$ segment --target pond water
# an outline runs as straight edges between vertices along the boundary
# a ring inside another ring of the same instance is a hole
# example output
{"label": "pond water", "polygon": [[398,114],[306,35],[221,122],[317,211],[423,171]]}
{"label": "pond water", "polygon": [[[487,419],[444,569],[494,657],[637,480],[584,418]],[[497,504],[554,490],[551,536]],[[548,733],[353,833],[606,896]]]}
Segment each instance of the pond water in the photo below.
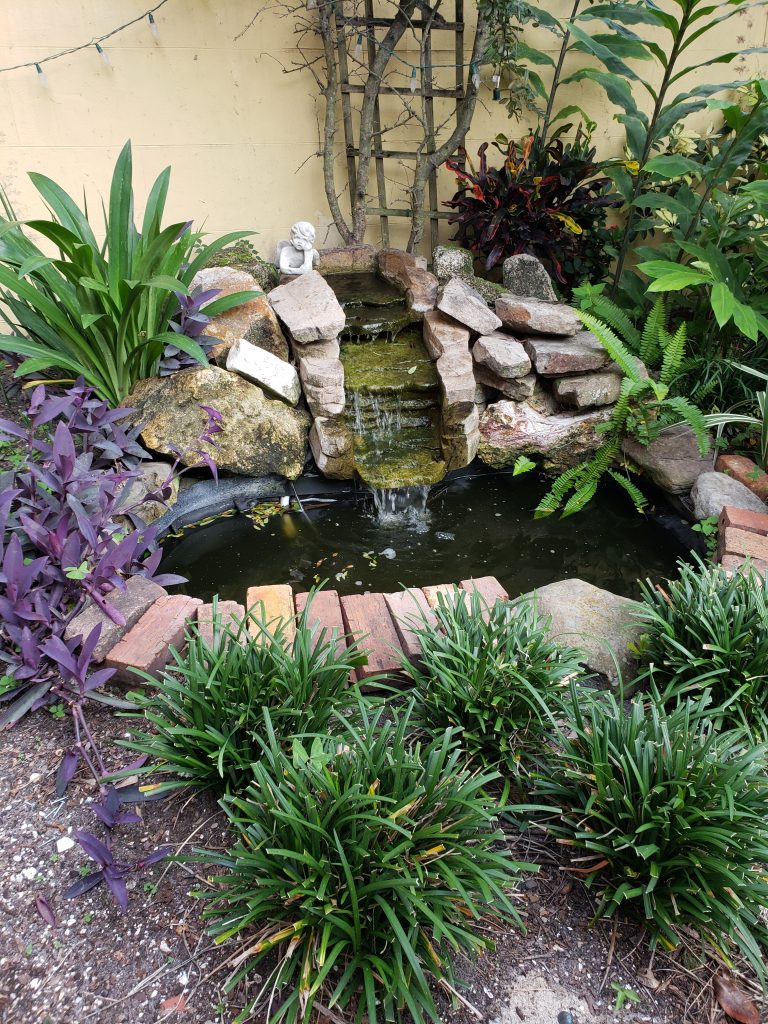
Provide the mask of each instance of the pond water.
{"label": "pond water", "polygon": [[636,512],[624,493],[607,485],[585,511],[565,520],[554,517],[534,521],[532,511],[547,489],[547,481],[532,474],[490,473],[467,470],[465,475],[434,487],[429,494],[424,517],[413,507],[400,516],[377,517],[372,503],[334,502],[319,506],[306,498],[307,511],[278,514],[259,525],[241,513],[188,531],[181,539],[168,541],[162,571],[177,572],[189,578],[184,591],[209,601],[216,592],[224,599],[243,600],[248,586],[288,582],[300,591],[323,579],[341,593],[396,590],[401,587],[451,583],[474,576],[495,575],[513,597],[562,578],[577,577],[620,594],[637,597],[637,578],[660,580],[673,573],[677,558],[687,556],[696,537],[684,521],[667,508],[658,507],[643,515]]}

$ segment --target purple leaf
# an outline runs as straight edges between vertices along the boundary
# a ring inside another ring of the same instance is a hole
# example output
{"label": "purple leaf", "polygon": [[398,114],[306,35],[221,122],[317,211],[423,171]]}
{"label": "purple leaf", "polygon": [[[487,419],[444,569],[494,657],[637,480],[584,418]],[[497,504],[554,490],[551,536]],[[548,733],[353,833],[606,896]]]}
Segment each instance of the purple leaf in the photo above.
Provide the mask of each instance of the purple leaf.
{"label": "purple leaf", "polygon": [[116,902],[123,913],[127,913],[128,903],[128,896],[126,884],[121,871],[122,870],[111,867],[104,870],[104,880],[111,892]]}
{"label": "purple leaf", "polygon": [[78,766],[78,755],[75,751],[71,750],[65,753],[59,766],[56,779],[55,792],[57,797],[62,797],[65,793],[68,785],[76,773]]}
{"label": "purple leaf", "polygon": [[45,896],[36,896],[35,901],[36,909],[41,918],[52,928],[57,927],[57,922],[55,914],[48,901]]}
{"label": "purple leaf", "polygon": [[103,868],[113,865],[114,859],[110,850],[101,840],[89,833],[77,829],[74,833],[74,837],[86,854]]}
{"label": "purple leaf", "polygon": [[104,870],[91,873],[80,878],[65,892],[63,898],[68,899],[75,898],[89,891],[104,881]]}
{"label": "purple leaf", "polygon": [[148,867],[173,854],[171,848],[159,848],[148,855],[147,857],[140,860],[136,863],[136,868],[140,869]]}

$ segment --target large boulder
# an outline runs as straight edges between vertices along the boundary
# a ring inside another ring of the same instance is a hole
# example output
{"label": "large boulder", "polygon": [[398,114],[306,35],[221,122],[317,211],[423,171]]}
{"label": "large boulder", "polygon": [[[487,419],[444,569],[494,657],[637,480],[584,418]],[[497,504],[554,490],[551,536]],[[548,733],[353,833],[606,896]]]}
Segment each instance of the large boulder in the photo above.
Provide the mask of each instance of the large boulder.
{"label": "large boulder", "polygon": [[441,289],[438,295],[437,307],[441,312],[457,321],[476,333],[482,335],[490,334],[501,327],[501,320],[490,308],[480,293],[460,278],[451,278]]}
{"label": "large boulder", "polygon": [[[204,443],[204,447],[219,469],[247,476],[261,476],[272,473],[294,480],[302,471],[306,457],[309,418],[307,413],[290,407],[280,400],[268,398],[261,388],[237,375],[215,366],[189,368],[165,377],[154,377],[139,381],[124,405],[135,410],[134,419],[144,425],[141,436],[146,446],[164,455],[195,448],[207,420],[204,405],[214,409],[221,414],[221,432],[215,435],[215,446]],[[194,465],[200,457],[191,450],[181,458],[184,465]]]}
{"label": "large boulder", "polygon": [[321,341],[335,341],[347,323],[345,314],[332,288],[316,270],[297,276],[292,280],[273,289],[269,294],[270,304],[294,341],[303,344]]}
{"label": "large boulder", "polygon": [[[613,686],[621,679],[628,685],[632,680],[636,665],[636,656],[631,646],[639,643],[644,627],[636,618],[637,604],[628,599],[597,587],[580,579],[567,579],[547,585],[526,596],[534,602],[540,618],[549,620],[549,635],[552,640],[578,648],[584,653],[583,664],[590,670],[606,677]],[[624,694],[629,695],[631,690],[627,689]]]}
{"label": "large boulder", "polygon": [[[242,338],[284,360],[288,359],[288,346],[275,315],[265,295],[261,294],[211,319],[205,330],[206,335],[219,340],[211,349],[211,356],[218,361],[223,361],[232,345]],[[194,276],[191,287],[204,290],[215,289],[220,292],[219,298],[241,291],[260,291],[260,284],[250,272],[230,267],[205,267]]]}
{"label": "large boulder", "polygon": [[527,298],[505,293],[496,300],[496,313],[506,327],[516,332],[560,336],[571,336],[576,334],[583,328],[572,307],[562,304],[549,302],[534,298]]}
{"label": "large boulder", "polygon": [[599,447],[602,437],[594,428],[609,418],[610,411],[603,409],[581,415],[546,415],[534,408],[528,402],[500,401],[484,410],[480,422],[480,442],[478,454],[482,461],[494,468],[504,468],[513,464],[520,455],[541,459],[546,468],[559,471],[579,464]]}
{"label": "large boulder", "polygon": [[768,508],[762,500],[741,482],[723,472],[702,472],[694,482],[691,492],[695,518],[699,520],[715,517],[719,517],[724,507],[728,506],[760,513],[768,513]]}
{"label": "large boulder", "polygon": [[518,254],[506,258],[503,263],[503,284],[505,289],[514,295],[525,297],[537,298],[549,302],[557,302],[557,297],[548,273],[542,264],[535,256],[527,254]]}
{"label": "large boulder", "polygon": [[657,438],[646,446],[632,438],[625,439],[622,446],[625,455],[661,488],[672,493],[688,493],[701,473],[712,471],[714,457],[711,450],[703,456],[700,452],[695,433],[688,424],[680,423],[662,429]]}

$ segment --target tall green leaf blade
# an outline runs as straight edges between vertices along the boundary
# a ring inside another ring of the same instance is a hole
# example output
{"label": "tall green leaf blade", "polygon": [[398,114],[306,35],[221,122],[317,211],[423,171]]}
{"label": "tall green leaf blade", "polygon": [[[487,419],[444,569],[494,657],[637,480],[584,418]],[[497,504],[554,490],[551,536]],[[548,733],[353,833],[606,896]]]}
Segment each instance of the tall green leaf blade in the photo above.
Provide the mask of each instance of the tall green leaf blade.
{"label": "tall green leaf blade", "polygon": [[109,287],[113,297],[117,297],[119,282],[131,276],[131,264],[133,221],[132,158],[130,139],[122,149],[115,166],[110,191],[108,224],[106,240],[109,262]]}
{"label": "tall green leaf blade", "polygon": [[29,172],[30,179],[49,207],[62,225],[78,236],[95,250],[98,251],[98,245],[87,218],[67,192],[51,179],[44,175],[36,172]]}

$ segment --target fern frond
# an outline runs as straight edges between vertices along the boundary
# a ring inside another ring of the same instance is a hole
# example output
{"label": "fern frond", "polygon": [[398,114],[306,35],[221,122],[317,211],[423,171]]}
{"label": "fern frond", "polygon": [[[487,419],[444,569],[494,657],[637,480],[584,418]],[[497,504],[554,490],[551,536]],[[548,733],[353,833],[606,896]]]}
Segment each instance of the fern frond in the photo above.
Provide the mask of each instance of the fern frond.
{"label": "fern frond", "polygon": [[674,396],[665,400],[664,405],[664,411],[671,409],[677,412],[678,416],[692,428],[695,434],[699,451],[703,457],[710,449],[711,443],[706,417],[699,408],[683,396]]}
{"label": "fern frond", "polygon": [[661,370],[659,376],[660,383],[668,386],[679,370],[685,358],[687,338],[687,324],[681,323],[674,335],[669,340],[664,350]]}
{"label": "fern frond", "polygon": [[648,316],[643,329],[638,351],[638,355],[646,366],[652,366],[656,364],[661,356],[663,347],[661,339],[667,327],[667,317],[666,306],[663,298],[659,298],[654,304]]}
{"label": "fern frond", "polygon": [[604,294],[590,296],[588,312],[609,326],[621,336],[629,348],[638,353],[641,342],[641,335],[626,312]]}
{"label": "fern frond", "polygon": [[643,381],[634,357],[621,340],[609,326],[588,313],[577,311],[577,315],[585,325],[597,338],[606,350],[612,359],[620,368],[625,376],[635,382]]}
{"label": "fern frond", "polygon": [[577,489],[573,493],[563,509],[561,517],[565,518],[582,510],[589,502],[596,492],[599,481],[599,477],[588,480]]}
{"label": "fern frond", "polygon": [[612,469],[608,471],[610,476],[621,486],[630,497],[638,511],[642,512],[648,503],[647,499],[635,484],[627,477]]}

